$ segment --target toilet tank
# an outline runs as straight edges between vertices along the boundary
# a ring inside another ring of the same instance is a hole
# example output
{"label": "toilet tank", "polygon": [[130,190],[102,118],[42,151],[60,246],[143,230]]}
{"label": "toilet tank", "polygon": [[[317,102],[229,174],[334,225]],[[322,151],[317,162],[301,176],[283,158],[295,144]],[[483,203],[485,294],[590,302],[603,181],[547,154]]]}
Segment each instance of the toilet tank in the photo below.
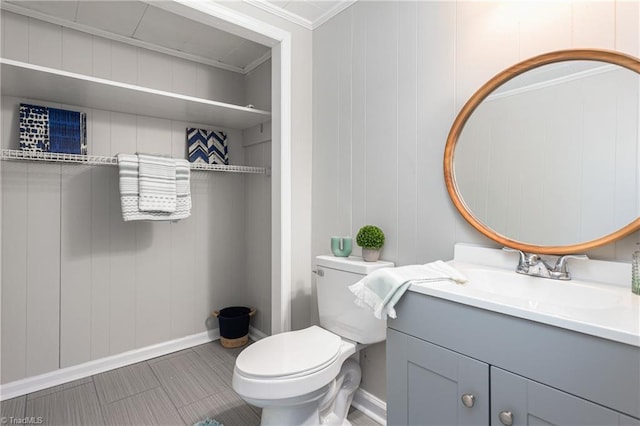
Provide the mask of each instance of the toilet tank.
{"label": "toilet tank", "polygon": [[359,307],[354,302],[356,296],[347,288],[375,270],[395,266],[392,262],[381,261],[375,262],[366,262],[359,258],[352,257],[316,256],[317,280],[317,295],[320,325],[336,334],[353,341],[366,344],[380,342],[386,340],[386,321],[375,318],[371,310]]}

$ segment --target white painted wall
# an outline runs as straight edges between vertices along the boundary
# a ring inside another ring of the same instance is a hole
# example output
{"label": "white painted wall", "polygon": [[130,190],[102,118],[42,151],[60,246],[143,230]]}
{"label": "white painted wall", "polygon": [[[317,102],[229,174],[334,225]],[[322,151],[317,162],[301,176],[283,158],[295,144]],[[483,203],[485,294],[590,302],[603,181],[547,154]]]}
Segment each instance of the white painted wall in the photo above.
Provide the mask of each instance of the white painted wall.
{"label": "white painted wall", "polygon": [[[313,154],[312,255],[329,253],[329,236],[334,235],[355,235],[360,226],[370,223],[380,225],[388,238],[381,257],[401,265],[451,258],[456,241],[493,245],[464,222],[450,202],[443,180],[442,157],[448,131],[460,107],[483,83],[509,65],[540,53],[572,47],[606,48],[640,56],[640,5],[639,1],[597,2],[563,1],[541,2],[387,2],[360,1],[313,32]],[[364,389],[384,399],[386,395],[384,343],[365,350],[362,359]],[[595,258],[628,260],[638,234],[588,254]]]}
{"label": "white painted wall", "polygon": [[269,59],[245,75],[244,78],[245,104],[252,104],[255,108],[263,110],[271,111],[272,107],[271,98],[271,79],[272,73],[271,71],[272,63],[271,59]]}
{"label": "white painted wall", "polygon": [[[210,317],[211,310],[247,303],[245,230],[260,207],[245,215],[248,195],[245,182],[256,177],[239,174],[196,172],[191,173],[192,217],[176,223],[122,222],[119,197],[117,168],[37,164],[22,162],[2,162],[2,328],[1,379],[4,383],[161,342],[200,333],[218,326]],[[243,76],[77,32],[2,11],[2,57],[188,94],[244,105],[245,100]],[[211,127],[200,123],[188,123],[136,115],[82,108],[88,115],[89,154],[112,156],[120,152],[147,152],[186,157],[186,127]],[[2,148],[18,149],[18,104],[23,101],[75,110],[74,106],[2,96]],[[224,128],[229,134],[231,163],[245,164],[242,131]],[[253,229],[254,237],[262,241],[270,239],[269,228]],[[269,267],[260,273],[260,263],[251,267],[252,274],[270,276]],[[269,200],[262,196],[260,205],[269,209]],[[271,283],[266,279],[262,285],[269,291]]]}

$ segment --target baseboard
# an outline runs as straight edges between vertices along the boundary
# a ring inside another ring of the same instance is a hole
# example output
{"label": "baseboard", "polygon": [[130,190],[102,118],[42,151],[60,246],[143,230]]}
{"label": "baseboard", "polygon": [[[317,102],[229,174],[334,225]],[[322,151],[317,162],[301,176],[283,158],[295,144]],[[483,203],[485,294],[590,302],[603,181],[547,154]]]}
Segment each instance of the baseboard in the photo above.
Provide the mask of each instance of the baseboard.
{"label": "baseboard", "polygon": [[214,329],[208,331],[161,343],[129,351],[115,355],[60,369],[35,376],[0,385],[0,401],[23,395],[75,380],[87,377],[110,370],[150,359],[170,353],[213,341],[220,338],[219,329]]}
{"label": "baseboard", "polygon": [[354,407],[368,416],[380,424],[386,426],[386,403],[372,394],[360,388],[358,388],[355,393],[353,398],[352,405]]}
{"label": "baseboard", "polygon": [[249,337],[250,339],[255,341],[259,340],[268,336],[268,335],[257,329],[252,326],[250,326],[249,331]]}
{"label": "baseboard", "polygon": [[[130,351],[72,366],[0,385],[0,401],[2,401],[72,381],[87,377],[117,368],[151,359],[160,356],[220,339],[219,329],[213,329],[204,332]],[[249,328],[249,337],[254,341],[262,339],[268,335],[253,327]]]}

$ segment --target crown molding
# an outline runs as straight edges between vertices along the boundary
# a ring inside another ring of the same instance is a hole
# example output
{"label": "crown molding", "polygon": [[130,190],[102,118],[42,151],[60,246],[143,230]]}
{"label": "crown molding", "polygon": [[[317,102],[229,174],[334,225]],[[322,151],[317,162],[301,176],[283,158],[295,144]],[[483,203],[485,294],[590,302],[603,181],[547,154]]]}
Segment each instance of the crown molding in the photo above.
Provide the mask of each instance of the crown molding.
{"label": "crown molding", "polygon": [[243,0],[244,2],[249,4],[255,7],[263,10],[275,16],[277,16],[295,24],[299,25],[311,31],[313,28],[312,22],[308,20],[290,12],[280,7],[274,5],[264,0]]}
{"label": "crown molding", "polygon": [[328,11],[313,22],[312,26],[314,30],[322,25],[355,3],[358,0],[346,0],[339,3],[333,8]]}
{"label": "crown molding", "polygon": [[296,14],[290,12],[265,0],[242,0],[246,3],[293,23],[309,30],[314,30],[356,2],[358,0],[347,0],[340,2],[335,6],[313,21],[311,21]]}

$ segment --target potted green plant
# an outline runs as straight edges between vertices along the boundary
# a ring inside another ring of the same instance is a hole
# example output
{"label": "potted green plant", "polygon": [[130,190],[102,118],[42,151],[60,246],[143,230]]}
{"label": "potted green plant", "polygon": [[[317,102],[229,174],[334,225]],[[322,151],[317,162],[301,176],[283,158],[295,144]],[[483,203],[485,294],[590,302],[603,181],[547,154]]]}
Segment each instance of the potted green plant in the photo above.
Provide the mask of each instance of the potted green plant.
{"label": "potted green plant", "polygon": [[379,227],[372,225],[366,225],[361,227],[356,237],[356,242],[362,249],[362,256],[365,261],[376,262],[379,258],[381,249],[385,241],[385,236],[383,232]]}

